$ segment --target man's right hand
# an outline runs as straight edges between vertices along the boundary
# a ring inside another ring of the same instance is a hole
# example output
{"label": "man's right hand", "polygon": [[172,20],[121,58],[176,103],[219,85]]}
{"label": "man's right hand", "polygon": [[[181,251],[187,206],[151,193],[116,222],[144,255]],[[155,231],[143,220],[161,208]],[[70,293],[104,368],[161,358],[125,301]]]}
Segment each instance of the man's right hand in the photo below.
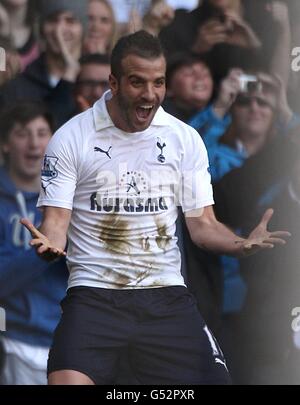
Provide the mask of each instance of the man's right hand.
{"label": "man's right hand", "polygon": [[8,37],[10,34],[10,20],[9,15],[5,7],[0,3],[0,35],[4,37]]}
{"label": "man's right hand", "polygon": [[243,72],[240,68],[234,68],[230,70],[229,74],[225,77],[221,83],[218,96],[213,106],[215,112],[221,119],[228,113],[238,94],[240,90],[240,83],[239,78]]}
{"label": "man's right hand", "polygon": [[34,247],[39,257],[47,261],[52,261],[59,258],[66,256],[66,252],[59,248],[52,246],[50,240],[44,235],[27,219],[24,218],[20,220],[20,224],[24,225],[31,234],[32,238],[33,238],[30,243],[31,246]]}
{"label": "man's right hand", "polygon": [[210,19],[204,23],[198,28],[198,32],[192,49],[193,52],[198,53],[209,52],[215,45],[226,42],[228,38],[227,30],[225,24],[222,23],[215,19]]}
{"label": "man's right hand", "polygon": [[63,29],[61,25],[57,28],[56,37],[57,41],[59,45],[61,53],[65,66],[65,71],[62,79],[69,81],[73,83],[75,82],[80,70],[80,66],[79,59],[81,55],[81,43],[75,48],[71,50],[66,41],[63,34]]}

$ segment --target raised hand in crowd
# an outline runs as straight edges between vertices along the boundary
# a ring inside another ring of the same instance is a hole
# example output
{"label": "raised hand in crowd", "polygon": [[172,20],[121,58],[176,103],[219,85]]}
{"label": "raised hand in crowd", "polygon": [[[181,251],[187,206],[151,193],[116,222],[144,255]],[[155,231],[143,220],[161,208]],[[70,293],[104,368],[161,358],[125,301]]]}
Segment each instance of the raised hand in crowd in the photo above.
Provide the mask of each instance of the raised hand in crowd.
{"label": "raised hand in crowd", "polygon": [[174,18],[175,14],[175,10],[164,1],[166,0],[154,0],[150,9],[144,17],[143,21],[144,25],[143,28],[154,35],[158,35],[162,28],[163,28],[170,24]]}
{"label": "raised hand in crowd", "polygon": [[9,15],[6,10],[4,6],[0,3],[0,35],[4,37],[8,37],[10,34],[10,24]]}
{"label": "raised hand in crowd", "polygon": [[132,33],[133,33],[141,29],[142,29],[143,25],[142,19],[139,13],[135,7],[133,7],[130,12],[129,18],[125,32]]}
{"label": "raised hand in crowd", "polygon": [[222,23],[216,19],[211,19],[199,26],[195,41],[193,45],[192,50],[197,53],[209,52],[215,45],[226,42],[227,38],[228,38],[227,29],[224,23]]}
{"label": "raised hand in crowd", "polygon": [[266,9],[271,15],[273,19],[276,23],[278,23],[281,28],[290,28],[289,13],[287,4],[282,1],[277,0],[266,4]]}
{"label": "raised hand in crowd", "polygon": [[289,79],[290,73],[290,61],[291,37],[291,30],[290,25],[289,12],[287,4],[281,1],[274,1],[266,5],[266,9],[271,15],[274,21],[279,29],[279,34],[275,51],[271,65],[271,72],[280,76],[283,82],[286,90]]}
{"label": "raised hand in crowd", "polygon": [[225,25],[227,29],[227,37],[226,42],[230,44],[248,48],[259,48],[261,45],[261,43],[257,36],[252,29],[240,15],[233,10],[225,12],[224,17],[225,15]]}
{"label": "raised hand in crowd", "polygon": [[199,27],[197,36],[193,47],[193,51],[198,53],[210,51],[216,44],[224,43],[249,48],[257,48],[261,46],[259,39],[251,28],[236,12],[231,10],[224,13],[224,17],[222,21],[215,18],[210,19]]}
{"label": "raised hand in crowd", "polygon": [[65,66],[65,70],[64,72],[63,79],[71,82],[75,82],[78,74],[80,70],[80,66],[79,59],[81,55],[81,45],[78,41],[78,45],[73,47],[68,46],[66,39],[65,39],[62,26],[58,26],[56,33],[57,40]]}
{"label": "raised hand in crowd", "polygon": [[277,106],[280,119],[280,121],[287,125],[292,118],[293,116],[293,112],[289,104],[288,100],[286,87],[282,79],[279,74],[274,74],[274,79],[276,80],[278,88],[278,97]]}
{"label": "raised hand in crowd", "polygon": [[16,76],[21,70],[21,64],[20,57],[17,51],[11,50],[6,50],[6,62],[5,71],[0,71],[0,86],[1,86],[8,82]]}
{"label": "raised hand in crowd", "polygon": [[213,105],[214,110],[217,115],[222,119],[229,111],[236,98],[237,95],[240,90],[240,81],[239,79],[243,72],[241,69],[235,68],[230,70],[229,74],[225,77],[221,83],[217,98]]}
{"label": "raised hand in crowd", "polygon": [[258,81],[261,82],[264,87],[267,91],[272,88],[276,90],[277,97],[276,102],[276,109],[278,114],[279,122],[285,125],[287,125],[293,116],[293,112],[289,104],[287,94],[286,87],[282,79],[279,74],[270,75],[265,73],[261,72],[257,74]]}

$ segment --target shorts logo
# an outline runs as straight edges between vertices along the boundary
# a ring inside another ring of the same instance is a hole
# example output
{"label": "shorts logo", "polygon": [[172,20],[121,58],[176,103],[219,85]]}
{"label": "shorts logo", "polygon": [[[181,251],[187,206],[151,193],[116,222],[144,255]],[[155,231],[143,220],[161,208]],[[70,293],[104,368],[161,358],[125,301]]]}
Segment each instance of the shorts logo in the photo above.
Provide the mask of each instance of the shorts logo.
{"label": "shorts logo", "polygon": [[50,183],[51,185],[51,180],[52,180],[58,177],[58,172],[56,168],[57,162],[58,162],[58,158],[46,155],[45,155],[43,163],[43,165],[41,173],[42,186],[44,190],[47,188]]}

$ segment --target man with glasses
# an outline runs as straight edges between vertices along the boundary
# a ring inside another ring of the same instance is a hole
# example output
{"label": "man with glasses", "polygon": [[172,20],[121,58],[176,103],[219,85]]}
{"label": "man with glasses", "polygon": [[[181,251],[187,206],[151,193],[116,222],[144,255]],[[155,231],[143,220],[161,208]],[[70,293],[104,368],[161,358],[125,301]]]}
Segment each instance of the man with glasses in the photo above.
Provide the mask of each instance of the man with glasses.
{"label": "man with glasses", "polygon": [[[234,169],[241,168],[245,163],[247,159],[256,155],[273,139],[285,133],[289,128],[297,123],[297,118],[292,113],[287,103],[285,88],[281,84],[280,79],[276,79],[265,73],[257,72],[251,72],[251,76],[245,75],[241,70],[233,70],[221,83],[219,94],[213,105],[214,112],[218,119],[211,120],[211,125],[206,125],[206,130],[200,131],[208,151],[212,179],[215,184]],[[220,339],[224,352],[228,354],[229,366],[234,366],[235,350],[231,343],[234,320],[243,308],[245,304],[248,288],[240,272],[240,263],[237,259],[223,255],[218,260],[223,273],[222,335]],[[220,125],[220,120],[225,118],[227,118],[227,129]],[[241,223],[235,228],[236,232],[240,232]],[[257,176],[261,173],[257,170]]]}
{"label": "man with glasses", "polygon": [[[284,98],[284,90],[280,88],[280,83],[266,73],[257,73],[252,76],[257,82],[249,82],[247,88],[242,88],[241,84],[243,76],[243,72],[238,69],[234,69],[221,83],[219,94],[213,106],[216,117],[216,121],[207,126],[201,134],[206,145],[208,151],[213,182],[217,181],[234,168],[241,167],[247,158],[257,153],[264,146],[267,141],[275,135],[278,117],[282,116],[281,122],[287,127],[292,119],[292,114]],[[227,116],[228,128],[217,126],[217,117],[223,119]]]}
{"label": "man with glasses", "polygon": [[110,61],[108,55],[98,54],[91,54],[83,56],[80,60],[80,64],[81,66],[79,74],[77,78],[75,89],[75,99],[77,108],[77,112],[82,112],[93,106],[96,101],[101,98],[105,91],[107,91],[109,87]]}

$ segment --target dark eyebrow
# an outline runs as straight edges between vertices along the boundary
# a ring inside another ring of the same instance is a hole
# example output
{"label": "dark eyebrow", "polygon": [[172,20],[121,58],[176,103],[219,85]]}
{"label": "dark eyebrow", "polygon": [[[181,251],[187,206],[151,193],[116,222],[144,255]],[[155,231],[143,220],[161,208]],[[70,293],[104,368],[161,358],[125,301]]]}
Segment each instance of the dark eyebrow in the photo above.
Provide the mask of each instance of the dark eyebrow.
{"label": "dark eyebrow", "polygon": [[143,77],[139,76],[132,74],[134,75],[131,75],[127,78],[132,79],[145,80]]}
{"label": "dark eyebrow", "polygon": [[[144,81],[147,80],[141,76],[136,75],[132,74],[134,75],[130,75],[128,78],[130,79],[128,80],[132,79],[136,79]],[[161,80],[166,80],[166,77],[164,76],[160,76],[162,77],[155,78],[154,81]]]}

